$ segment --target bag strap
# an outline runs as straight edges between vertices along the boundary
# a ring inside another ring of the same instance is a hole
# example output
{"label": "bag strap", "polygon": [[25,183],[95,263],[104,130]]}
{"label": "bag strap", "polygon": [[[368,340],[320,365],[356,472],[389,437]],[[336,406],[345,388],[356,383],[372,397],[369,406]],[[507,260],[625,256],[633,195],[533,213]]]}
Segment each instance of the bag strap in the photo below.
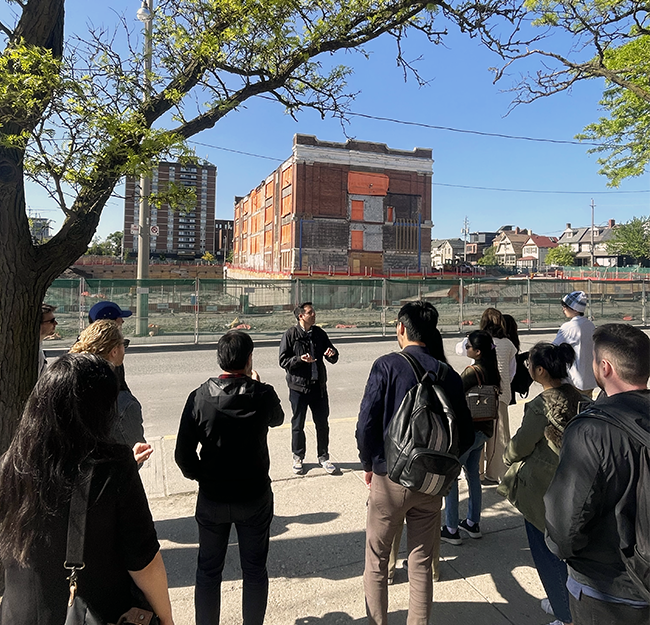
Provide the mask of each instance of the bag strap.
{"label": "bag strap", "polygon": [[[424,370],[420,363],[412,356],[404,351],[398,353],[407,360],[411,366],[418,382],[421,382],[430,372]],[[436,375],[436,381],[443,381],[446,377],[449,367],[443,361],[438,361],[439,365],[439,369]]]}
{"label": "bag strap", "polygon": [[91,464],[87,473],[80,472],[76,478],[70,504],[67,538],[66,557],[63,567],[73,571],[71,576],[75,575],[77,570],[83,569],[85,565],[83,558],[86,526],[86,521],[90,487],[95,466]]}
{"label": "bag strap", "polygon": [[590,407],[576,416],[583,417],[588,417],[595,418],[608,423],[620,429],[643,446],[650,449],[650,434],[637,428],[616,416],[609,413],[598,407]]}
{"label": "bag strap", "polygon": [[470,367],[474,370],[477,381],[479,387],[481,387],[484,385],[484,381],[480,374],[480,369],[474,365],[470,365]]}

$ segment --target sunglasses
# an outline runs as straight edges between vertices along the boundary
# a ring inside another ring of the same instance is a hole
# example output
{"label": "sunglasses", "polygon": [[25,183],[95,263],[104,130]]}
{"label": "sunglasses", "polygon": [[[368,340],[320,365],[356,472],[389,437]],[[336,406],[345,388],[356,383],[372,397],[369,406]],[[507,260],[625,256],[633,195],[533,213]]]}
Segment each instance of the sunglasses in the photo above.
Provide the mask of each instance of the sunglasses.
{"label": "sunglasses", "polygon": [[130,339],[125,339],[122,341],[122,345],[123,345],[125,350],[129,347],[130,343]]}
{"label": "sunglasses", "polygon": [[42,324],[45,324],[50,323],[55,324],[57,323],[56,318],[51,318],[53,319],[45,320],[41,321]]}

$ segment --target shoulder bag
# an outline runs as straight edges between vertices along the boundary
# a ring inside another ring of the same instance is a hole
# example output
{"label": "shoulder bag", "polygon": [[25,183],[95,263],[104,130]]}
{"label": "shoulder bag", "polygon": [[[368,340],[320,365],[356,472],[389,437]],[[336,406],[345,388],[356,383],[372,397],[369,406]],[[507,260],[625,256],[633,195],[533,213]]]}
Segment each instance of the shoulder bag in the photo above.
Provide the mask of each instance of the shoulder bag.
{"label": "shoulder bag", "polygon": [[[81,472],[76,480],[71,500],[68,524],[66,555],[64,568],[71,572],[68,578],[70,592],[64,625],[107,625],[78,593],[78,572],[84,568],[85,564],[83,559],[87,513],[90,487],[94,470],[93,464],[85,474]],[[154,616],[153,612],[137,608],[133,608],[119,618],[117,625],[137,624],[142,625],[155,625],[158,619]]]}
{"label": "shoulder bag", "polygon": [[485,385],[478,367],[470,365],[474,371],[477,379],[477,385],[469,389],[466,393],[466,400],[472,416],[473,421],[489,421],[498,419],[499,387],[495,385]]}

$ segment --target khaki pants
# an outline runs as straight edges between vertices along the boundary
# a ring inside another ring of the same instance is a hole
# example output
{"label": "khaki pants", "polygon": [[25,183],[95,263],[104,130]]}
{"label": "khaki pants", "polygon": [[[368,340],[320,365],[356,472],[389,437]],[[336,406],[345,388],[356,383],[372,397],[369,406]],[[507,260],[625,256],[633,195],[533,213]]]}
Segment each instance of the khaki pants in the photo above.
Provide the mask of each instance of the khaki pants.
{"label": "khaki pants", "polygon": [[436,542],[440,535],[440,513],[442,498],[411,491],[391,481],[388,477],[374,474],[372,480],[367,515],[364,587],[368,620],[369,625],[388,625],[388,566],[392,543],[405,518],[407,525],[408,564],[410,586],[407,625],[427,625],[430,616],[433,593],[432,567]]}
{"label": "khaki pants", "polygon": [[[394,578],[395,574],[403,530],[403,523],[398,530],[393,541],[389,559],[388,574],[389,579]],[[433,582],[439,581],[440,571],[439,567],[440,553],[440,528],[434,528],[434,549],[432,569]]]}
{"label": "khaki pants", "polygon": [[485,476],[489,479],[495,481],[500,481],[504,476],[507,469],[503,461],[503,455],[510,440],[510,434],[508,410],[508,405],[503,402],[499,402],[499,416],[495,426],[495,431],[493,436],[486,441],[485,456],[486,461]]}

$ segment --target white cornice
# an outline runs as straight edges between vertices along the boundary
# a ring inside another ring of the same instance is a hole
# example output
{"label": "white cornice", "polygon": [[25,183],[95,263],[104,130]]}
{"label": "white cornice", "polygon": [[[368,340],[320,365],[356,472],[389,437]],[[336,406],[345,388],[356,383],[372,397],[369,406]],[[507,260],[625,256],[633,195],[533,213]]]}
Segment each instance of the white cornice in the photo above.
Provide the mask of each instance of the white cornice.
{"label": "white cornice", "polygon": [[348,165],[354,167],[370,167],[374,168],[415,172],[422,174],[432,174],[433,160],[421,157],[393,154],[385,154],[324,147],[312,146],[299,144],[293,146],[294,158],[296,162],[306,162],[311,163],[315,162]]}

